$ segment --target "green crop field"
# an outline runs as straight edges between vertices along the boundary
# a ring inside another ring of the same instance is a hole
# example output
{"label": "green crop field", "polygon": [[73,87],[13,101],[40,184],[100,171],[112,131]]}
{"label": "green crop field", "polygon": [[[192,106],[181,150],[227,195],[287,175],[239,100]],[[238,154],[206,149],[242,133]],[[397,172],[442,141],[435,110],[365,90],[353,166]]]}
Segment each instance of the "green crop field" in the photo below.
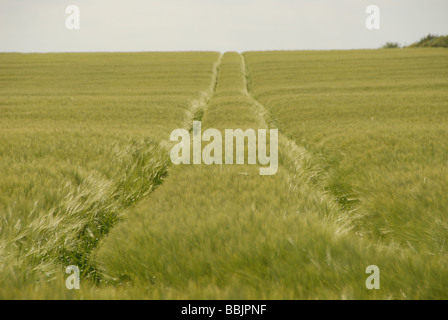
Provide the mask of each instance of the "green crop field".
{"label": "green crop field", "polygon": [[[443,48],[379,49],[375,50],[220,53],[142,53],[0,54],[0,298],[33,299],[429,299],[448,299],[448,51]],[[172,165],[170,159],[170,132],[181,127],[191,131],[193,120],[201,120],[203,129],[278,129],[279,166],[276,175],[259,176],[259,165]],[[77,264],[81,272],[80,290],[67,290],[65,267]],[[366,289],[366,267],[376,265],[381,271],[381,289]]]}

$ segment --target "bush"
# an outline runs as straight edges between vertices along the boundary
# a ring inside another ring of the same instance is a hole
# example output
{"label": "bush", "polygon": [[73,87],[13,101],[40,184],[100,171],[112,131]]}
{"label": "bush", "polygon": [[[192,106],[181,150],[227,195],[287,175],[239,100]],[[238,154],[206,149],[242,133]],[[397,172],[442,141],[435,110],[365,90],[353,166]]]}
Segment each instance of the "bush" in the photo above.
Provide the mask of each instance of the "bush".
{"label": "bush", "polygon": [[400,48],[400,47],[399,43],[393,42],[388,42],[381,48]]}
{"label": "bush", "polygon": [[417,42],[416,42],[408,47],[443,47],[447,48],[448,46],[448,36],[440,36],[429,34],[428,35],[422,38]]}

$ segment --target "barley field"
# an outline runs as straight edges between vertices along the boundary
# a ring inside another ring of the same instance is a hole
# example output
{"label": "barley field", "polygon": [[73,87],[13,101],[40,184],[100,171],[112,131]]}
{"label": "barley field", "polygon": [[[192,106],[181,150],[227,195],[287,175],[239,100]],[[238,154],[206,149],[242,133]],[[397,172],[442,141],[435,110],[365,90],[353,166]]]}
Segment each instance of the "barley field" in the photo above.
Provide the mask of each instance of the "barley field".
{"label": "barley field", "polygon": [[[370,50],[249,52],[131,53],[0,54],[0,299],[31,299],[448,299],[448,196],[448,52],[441,47]],[[279,129],[279,168],[274,176],[259,176],[259,165],[171,165],[169,133],[180,127],[192,131],[193,120],[201,121],[203,129]],[[81,272],[80,290],[67,290],[65,283],[67,265],[78,265]],[[381,269],[381,289],[366,289],[366,266],[375,265]]]}

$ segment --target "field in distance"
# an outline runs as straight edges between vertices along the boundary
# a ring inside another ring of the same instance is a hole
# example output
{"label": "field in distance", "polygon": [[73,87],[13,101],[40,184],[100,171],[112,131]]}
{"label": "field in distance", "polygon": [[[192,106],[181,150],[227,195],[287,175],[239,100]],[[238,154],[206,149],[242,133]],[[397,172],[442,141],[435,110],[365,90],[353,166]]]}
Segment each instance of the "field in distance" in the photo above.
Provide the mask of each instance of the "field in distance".
{"label": "field in distance", "polygon": [[[0,184],[0,298],[61,298],[76,299],[105,298],[268,299],[329,299],[448,298],[447,289],[448,191],[448,53],[446,49],[408,48],[396,50],[374,50],[282,52],[214,53],[82,54],[0,54],[0,151],[2,180]],[[279,128],[279,172],[270,178],[257,175],[257,165],[218,165],[172,166],[169,161],[168,136],[173,129],[187,127],[192,120],[201,120],[205,128]],[[81,289],[70,291],[65,288],[65,267],[71,263],[82,267]],[[381,272],[381,290],[367,290],[365,269],[368,265],[379,265]]]}

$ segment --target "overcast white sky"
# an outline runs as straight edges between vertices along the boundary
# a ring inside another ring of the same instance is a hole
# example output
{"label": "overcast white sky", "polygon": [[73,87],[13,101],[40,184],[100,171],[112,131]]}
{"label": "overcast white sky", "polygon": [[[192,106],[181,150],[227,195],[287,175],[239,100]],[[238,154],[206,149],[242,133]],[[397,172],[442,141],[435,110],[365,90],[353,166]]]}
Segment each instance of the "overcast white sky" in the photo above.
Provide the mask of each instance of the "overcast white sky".
{"label": "overcast white sky", "polygon": [[[172,51],[213,50],[217,51],[278,50],[377,48],[388,41],[410,44],[428,33],[448,34],[448,0],[246,0],[38,0],[0,0],[0,51],[29,52],[90,51]],[[369,30],[365,27],[366,7],[372,3],[381,9],[381,30]],[[65,26],[66,15],[65,10],[68,5],[77,5],[80,9],[81,30],[67,30]]]}

